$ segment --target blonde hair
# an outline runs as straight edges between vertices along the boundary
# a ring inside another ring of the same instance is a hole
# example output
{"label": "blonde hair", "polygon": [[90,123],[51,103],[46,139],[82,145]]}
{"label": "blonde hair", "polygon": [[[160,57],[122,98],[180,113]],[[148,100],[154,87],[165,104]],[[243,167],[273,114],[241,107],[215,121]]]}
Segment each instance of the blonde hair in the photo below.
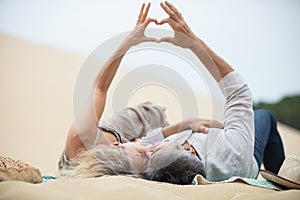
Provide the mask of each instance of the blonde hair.
{"label": "blonde hair", "polygon": [[101,146],[94,149],[93,150],[83,151],[75,158],[71,160],[69,165],[63,167],[60,171],[60,178],[93,178],[100,177],[106,175],[128,175],[138,177],[138,175],[133,173],[130,157],[120,148],[112,147],[105,147]]}

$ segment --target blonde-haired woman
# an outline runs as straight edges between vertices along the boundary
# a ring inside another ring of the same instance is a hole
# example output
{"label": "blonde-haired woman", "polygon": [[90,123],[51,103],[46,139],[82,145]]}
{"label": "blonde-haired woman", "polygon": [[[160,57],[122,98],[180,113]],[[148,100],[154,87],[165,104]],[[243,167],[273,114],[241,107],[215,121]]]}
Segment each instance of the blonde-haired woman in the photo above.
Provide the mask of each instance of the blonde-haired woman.
{"label": "blonde-haired woman", "polygon": [[[94,82],[88,102],[90,102],[85,111],[82,115],[82,119],[73,123],[68,133],[65,149],[59,161],[59,167],[62,176],[75,177],[98,177],[104,175],[131,174],[138,174],[143,172],[144,166],[141,161],[147,150],[145,147],[129,142],[135,138],[140,138],[144,136],[150,128],[163,127],[168,124],[166,118],[163,107],[153,104],[149,102],[126,109],[117,114],[113,120],[109,119],[102,119],[102,115],[105,107],[107,93],[113,79],[125,54],[131,47],[144,42],[156,42],[155,38],[145,37],[144,32],[149,23],[158,21],[147,16],[150,7],[150,3],[142,5],[135,28],[124,40],[115,52],[105,64]],[[119,130],[116,123],[128,123],[132,126],[127,130]],[[100,119],[103,120],[102,125],[98,126]],[[139,123],[136,127],[134,123]]]}

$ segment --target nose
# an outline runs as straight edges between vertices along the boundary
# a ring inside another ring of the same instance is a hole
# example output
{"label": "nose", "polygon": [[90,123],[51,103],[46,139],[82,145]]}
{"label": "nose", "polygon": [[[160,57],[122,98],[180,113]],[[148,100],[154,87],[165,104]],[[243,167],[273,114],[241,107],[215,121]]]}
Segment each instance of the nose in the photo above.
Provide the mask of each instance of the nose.
{"label": "nose", "polygon": [[190,153],[195,154],[195,150],[191,147],[189,150]]}
{"label": "nose", "polygon": [[137,147],[136,150],[140,153],[146,153],[147,152],[147,148],[143,147]]}
{"label": "nose", "polygon": [[149,159],[151,156],[152,152],[148,151],[146,153],[146,157]]}
{"label": "nose", "polygon": [[147,158],[149,159],[154,151],[154,148],[149,148],[151,149],[147,148],[145,153]]}
{"label": "nose", "polygon": [[193,154],[195,154],[195,152],[194,148],[190,145],[186,145],[188,144],[184,145],[184,149],[189,152]]}

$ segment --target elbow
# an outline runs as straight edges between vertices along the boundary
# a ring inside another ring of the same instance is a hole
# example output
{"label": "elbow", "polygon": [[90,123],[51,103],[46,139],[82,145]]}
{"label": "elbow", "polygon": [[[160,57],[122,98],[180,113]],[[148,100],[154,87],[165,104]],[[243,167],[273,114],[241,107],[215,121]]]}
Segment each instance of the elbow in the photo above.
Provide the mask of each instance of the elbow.
{"label": "elbow", "polygon": [[95,127],[91,127],[89,128],[85,127],[79,128],[77,126],[76,131],[73,131],[72,134],[70,134],[71,139],[80,143],[87,149],[91,148],[94,142],[94,140],[96,136],[98,129],[95,125]]}
{"label": "elbow", "polygon": [[104,81],[108,78],[104,78],[100,77],[101,78],[96,78],[93,83],[93,89],[95,89],[105,92],[107,92],[110,84],[109,83],[108,81]]}
{"label": "elbow", "polygon": [[92,85],[92,92],[95,96],[97,94],[106,95],[107,91],[108,91],[108,87],[107,87],[103,84],[97,84],[97,82],[93,82],[95,83]]}

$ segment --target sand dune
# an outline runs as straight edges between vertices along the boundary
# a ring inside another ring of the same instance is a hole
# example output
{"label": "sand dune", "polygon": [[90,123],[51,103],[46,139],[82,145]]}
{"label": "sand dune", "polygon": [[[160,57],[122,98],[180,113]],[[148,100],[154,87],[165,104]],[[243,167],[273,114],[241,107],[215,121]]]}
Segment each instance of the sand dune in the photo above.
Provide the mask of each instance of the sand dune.
{"label": "sand dune", "polygon": [[[73,118],[72,109],[72,94],[77,75],[86,57],[59,49],[36,44],[0,33],[0,90],[1,94],[0,105],[0,119],[1,123],[0,130],[0,149],[1,155],[22,160],[40,168],[43,174],[57,175],[57,160],[63,148],[67,132]],[[222,194],[222,199],[229,199],[233,198],[242,199],[280,199],[288,197],[296,200],[300,195],[299,191],[277,192],[236,183],[216,186],[177,186],[169,184],[160,184],[143,180],[124,177],[107,177],[102,179],[82,180],[62,180],[36,185],[17,182],[0,183],[1,198],[6,199],[25,198],[32,199],[36,198],[51,199],[58,197],[62,199],[71,199],[78,198],[93,199],[101,196],[114,198],[124,197],[132,199],[162,199],[197,199],[204,195],[205,199],[218,199]],[[279,129],[282,135],[287,155],[294,154],[300,157],[300,132],[283,124],[279,124]],[[169,119],[172,122],[179,120],[180,116],[178,105],[172,95],[167,94],[160,96],[152,97],[161,104],[167,104]],[[144,100],[142,93],[129,103],[136,103]],[[157,88],[148,88],[150,92],[157,91]],[[208,115],[209,110],[203,110],[203,115]],[[105,112],[106,116],[112,111],[108,108]],[[126,73],[123,68],[119,74]],[[117,78],[114,84],[119,80]],[[2,191],[10,191],[5,193]]]}

